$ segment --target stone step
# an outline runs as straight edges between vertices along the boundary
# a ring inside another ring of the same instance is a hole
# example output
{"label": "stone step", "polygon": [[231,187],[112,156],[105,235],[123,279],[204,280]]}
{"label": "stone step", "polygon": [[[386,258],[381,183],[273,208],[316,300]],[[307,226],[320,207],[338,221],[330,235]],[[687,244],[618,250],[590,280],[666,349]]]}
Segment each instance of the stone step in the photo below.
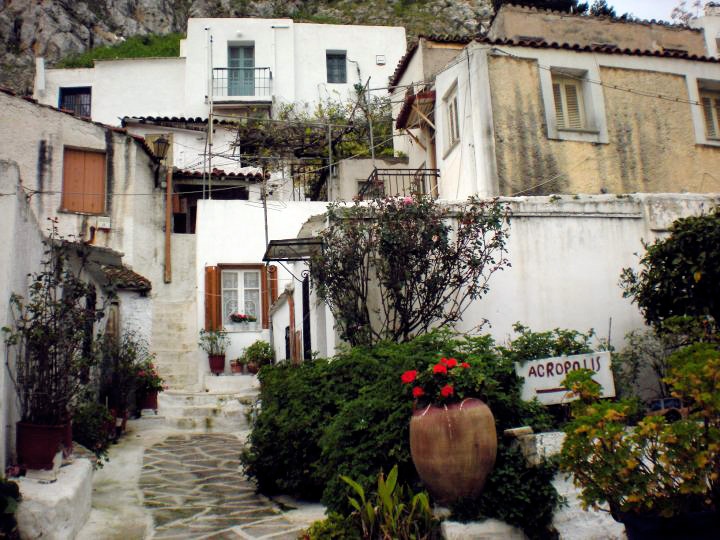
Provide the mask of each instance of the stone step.
{"label": "stone step", "polygon": [[[196,430],[211,432],[235,432],[250,429],[247,416],[258,395],[258,388],[252,385],[252,381],[242,381],[234,384],[228,380],[224,386],[233,388],[234,392],[203,392],[195,393],[189,392],[169,391],[160,393],[158,403],[158,413],[164,417],[167,424],[181,429]],[[232,377],[220,377],[217,379],[232,379]]]}

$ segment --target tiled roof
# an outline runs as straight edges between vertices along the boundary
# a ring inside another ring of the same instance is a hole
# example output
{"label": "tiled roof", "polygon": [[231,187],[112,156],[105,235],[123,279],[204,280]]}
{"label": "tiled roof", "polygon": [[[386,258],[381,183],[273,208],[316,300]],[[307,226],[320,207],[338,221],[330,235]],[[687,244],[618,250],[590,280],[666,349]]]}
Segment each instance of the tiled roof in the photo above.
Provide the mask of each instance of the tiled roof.
{"label": "tiled roof", "polygon": [[[225,179],[251,181],[258,182],[263,180],[262,172],[251,173],[244,173],[228,172],[218,169],[213,169],[212,176],[215,179]],[[193,171],[189,170],[175,169],[173,172],[173,178],[182,178],[201,179],[204,174],[200,171],[195,170]]]}
{"label": "tiled roof", "polygon": [[533,48],[571,50],[569,51],[625,55],[669,58],[716,63],[720,63],[720,59],[712,57],[693,55],[686,52],[674,50],[656,51],[637,49],[622,48],[612,45],[583,45],[567,43],[548,42],[539,40],[534,40],[516,41],[509,39],[498,39],[492,40],[485,37],[478,37],[475,41],[491,45],[508,46],[517,46]]}
{"label": "tiled roof", "polygon": [[152,287],[150,280],[128,268],[124,266],[117,267],[115,266],[105,266],[101,269],[108,281],[119,289],[126,290],[132,290],[144,293],[150,291]]}
{"label": "tiled roof", "polygon": [[395,86],[406,69],[409,63],[412,59],[418,48],[420,39],[442,43],[451,43],[466,44],[472,41],[472,36],[448,35],[422,35],[418,37],[418,41],[414,43],[400,60],[393,74],[390,78],[390,86]]}
{"label": "tiled roof", "polygon": [[11,90],[0,86],[0,92],[5,94],[28,102],[37,106],[45,108],[62,113],[66,114],[80,121],[87,122],[116,133],[123,134],[135,140],[144,150],[151,159],[156,162],[159,161],[152,150],[147,144],[144,138],[130,133],[125,128],[108,125],[100,122],[94,121],[89,118],[78,116],[74,112],[49,105],[40,103],[35,99],[29,96],[20,96]]}

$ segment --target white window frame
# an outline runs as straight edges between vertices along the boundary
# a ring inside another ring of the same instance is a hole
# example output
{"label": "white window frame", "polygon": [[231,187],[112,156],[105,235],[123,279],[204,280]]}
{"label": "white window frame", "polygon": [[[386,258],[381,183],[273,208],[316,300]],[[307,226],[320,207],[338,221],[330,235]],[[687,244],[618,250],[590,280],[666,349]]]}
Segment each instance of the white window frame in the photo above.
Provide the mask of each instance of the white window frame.
{"label": "white window frame", "polygon": [[[568,140],[572,141],[607,144],[609,140],[605,110],[603,89],[601,85],[590,81],[600,81],[599,65],[590,58],[572,53],[566,54],[562,51],[548,51],[537,56],[539,76],[548,138],[554,140]],[[562,79],[569,80],[576,80],[581,91],[578,95],[578,99],[581,103],[582,128],[569,128],[558,124],[553,85],[553,80]]]}
{"label": "white window frame", "polygon": [[[263,296],[262,283],[262,272],[258,269],[244,269],[222,268],[220,271],[220,290],[221,298],[220,311],[222,324],[236,331],[259,331],[262,327],[263,306],[262,305]],[[235,323],[228,317],[231,311],[227,309],[226,291],[237,291],[238,306],[235,310],[245,314],[250,314],[246,304],[250,301],[245,299],[246,290],[254,290],[258,291],[258,301],[253,314],[256,318],[256,322],[239,323]],[[237,287],[226,287],[224,278],[226,274],[237,274]],[[258,287],[245,287],[245,274],[256,274]],[[240,310],[239,306],[244,306]]]}
{"label": "white window frame", "polygon": [[446,157],[450,152],[460,141],[460,118],[457,85],[457,80],[443,96],[443,108],[445,128],[444,131],[445,143],[444,145],[445,149],[443,157]]}

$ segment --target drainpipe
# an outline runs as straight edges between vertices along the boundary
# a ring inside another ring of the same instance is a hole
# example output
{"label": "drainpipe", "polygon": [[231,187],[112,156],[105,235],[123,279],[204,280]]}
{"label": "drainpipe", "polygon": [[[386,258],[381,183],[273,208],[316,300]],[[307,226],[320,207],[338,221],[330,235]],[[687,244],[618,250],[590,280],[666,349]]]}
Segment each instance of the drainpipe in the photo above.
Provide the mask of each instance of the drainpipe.
{"label": "drainpipe", "polygon": [[166,198],[165,221],[165,256],[164,279],[164,283],[171,283],[172,279],[171,256],[171,242],[172,220],[172,165],[166,162]]}

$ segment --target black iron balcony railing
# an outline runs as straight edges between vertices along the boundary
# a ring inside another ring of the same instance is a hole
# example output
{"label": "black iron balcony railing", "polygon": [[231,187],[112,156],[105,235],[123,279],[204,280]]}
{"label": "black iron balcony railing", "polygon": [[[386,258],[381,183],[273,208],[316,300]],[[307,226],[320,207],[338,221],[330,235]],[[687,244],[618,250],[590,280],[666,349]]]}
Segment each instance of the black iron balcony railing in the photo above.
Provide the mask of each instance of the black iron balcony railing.
{"label": "black iron balcony railing", "polygon": [[374,169],[368,179],[360,185],[358,199],[363,200],[396,196],[415,196],[430,195],[434,198],[437,197],[438,189],[439,169]]}
{"label": "black iron balcony railing", "polygon": [[269,67],[258,67],[254,68],[213,68],[213,98],[232,97],[272,97],[272,73]]}

